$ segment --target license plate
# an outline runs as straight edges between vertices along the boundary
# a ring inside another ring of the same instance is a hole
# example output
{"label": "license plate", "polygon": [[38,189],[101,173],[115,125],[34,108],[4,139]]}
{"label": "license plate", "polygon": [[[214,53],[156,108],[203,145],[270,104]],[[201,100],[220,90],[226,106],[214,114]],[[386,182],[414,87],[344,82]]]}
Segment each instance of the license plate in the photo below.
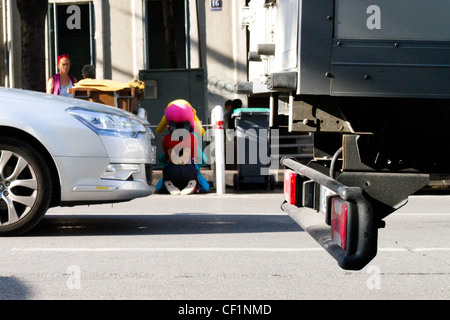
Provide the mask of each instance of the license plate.
{"label": "license plate", "polygon": [[337,194],[335,193],[329,189],[321,185],[320,186],[320,206],[319,208],[321,212],[326,213],[327,211],[327,197],[332,196]]}

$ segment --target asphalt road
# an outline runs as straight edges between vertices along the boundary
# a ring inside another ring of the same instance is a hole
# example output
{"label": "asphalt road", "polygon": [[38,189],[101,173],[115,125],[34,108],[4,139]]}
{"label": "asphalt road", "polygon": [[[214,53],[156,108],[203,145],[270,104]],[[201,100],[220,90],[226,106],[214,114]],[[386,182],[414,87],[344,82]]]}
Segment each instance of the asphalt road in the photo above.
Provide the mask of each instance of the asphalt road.
{"label": "asphalt road", "polygon": [[450,299],[450,196],[414,196],[406,206],[386,219],[386,228],[379,231],[379,252],[376,258],[360,272],[341,270],[335,261],[287,215],[281,211],[282,193],[273,193],[247,193],[219,195],[214,194],[183,196],[156,195],[127,203],[85,207],[51,209],[40,225],[26,236],[0,239],[0,299],[49,299],[64,300],[68,299],[229,300],[356,299]]}

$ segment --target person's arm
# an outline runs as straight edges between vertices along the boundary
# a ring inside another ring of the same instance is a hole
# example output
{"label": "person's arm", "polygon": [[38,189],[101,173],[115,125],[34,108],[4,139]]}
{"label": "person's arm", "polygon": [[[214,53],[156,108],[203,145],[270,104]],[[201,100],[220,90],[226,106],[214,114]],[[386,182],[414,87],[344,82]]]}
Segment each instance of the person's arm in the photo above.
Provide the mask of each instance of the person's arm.
{"label": "person's arm", "polygon": [[50,78],[47,83],[46,93],[49,94],[53,94],[54,88],[54,79],[52,78]]}

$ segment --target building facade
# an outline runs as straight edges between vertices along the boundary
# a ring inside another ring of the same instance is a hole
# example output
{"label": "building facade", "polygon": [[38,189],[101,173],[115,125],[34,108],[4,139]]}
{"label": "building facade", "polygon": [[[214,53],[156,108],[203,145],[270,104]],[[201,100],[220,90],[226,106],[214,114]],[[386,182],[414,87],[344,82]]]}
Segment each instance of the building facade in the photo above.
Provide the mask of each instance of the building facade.
{"label": "building facade", "polygon": [[[217,105],[223,105],[227,99],[241,98],[246,106],[246,96],[236,95],[233,90],[234,83],[247,80],[247,38],[246,29],[241,28],[239,21],[240,8],[246,4],[246,0],[225,0],[221,1],[197,0],[81,0],[74,1],[59,0],[50,0],[47,15],[46,48],[46,68],[48,77],[57,72],[56,61],[59,54],[70,54],[72,61],[72,72],[80,80],[82,65],[91,64],[95,66],[97,79],[110,79],[121,82],[127,82],[148,72],[157,71],[164,75],[159,80],[161,84],[167,81],[172,87],[189,87],[187,83],[171,83],[172,72],[188,73],[192,70],[197,71],[197,80],[201,80],[202,85],[195,89],[194,96],[204,95],[201,118],[207,122],[211,110]],[[1,0],[2,10],[1,23],[3,46],[0,55],[0,85],[8,87],[21,88],[20,61],[20,18],[14,0]],[[152,105],[152,97],[148,97],[147,109],[153,108],[162,110],[169,101],[184,97],[171,96],[171,90],[157,90],[160,99],[155,99],[159,105]]]}

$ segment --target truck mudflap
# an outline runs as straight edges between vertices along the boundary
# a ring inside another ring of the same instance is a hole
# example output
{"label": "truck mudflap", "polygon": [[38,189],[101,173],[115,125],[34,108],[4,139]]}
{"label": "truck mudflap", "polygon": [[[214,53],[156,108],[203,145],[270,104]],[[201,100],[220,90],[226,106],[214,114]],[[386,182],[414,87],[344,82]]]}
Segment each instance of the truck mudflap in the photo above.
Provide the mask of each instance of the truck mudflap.
{"label": "truck mudflap", "polygon": [[322,213],[316,210],[302,206],[299,207],[286,201],[282,205],[282,209],[326,250],[338,263],[341,268],[347,270],[361,270],[377,255],[378,222],[370,199],[360,187],[350,187],[343,184],[318,171],[289,158],[283,158],[280,163],[300,176],[309,178],[318,184],[330,190],[334,194],[327,198],[326,212]]}

